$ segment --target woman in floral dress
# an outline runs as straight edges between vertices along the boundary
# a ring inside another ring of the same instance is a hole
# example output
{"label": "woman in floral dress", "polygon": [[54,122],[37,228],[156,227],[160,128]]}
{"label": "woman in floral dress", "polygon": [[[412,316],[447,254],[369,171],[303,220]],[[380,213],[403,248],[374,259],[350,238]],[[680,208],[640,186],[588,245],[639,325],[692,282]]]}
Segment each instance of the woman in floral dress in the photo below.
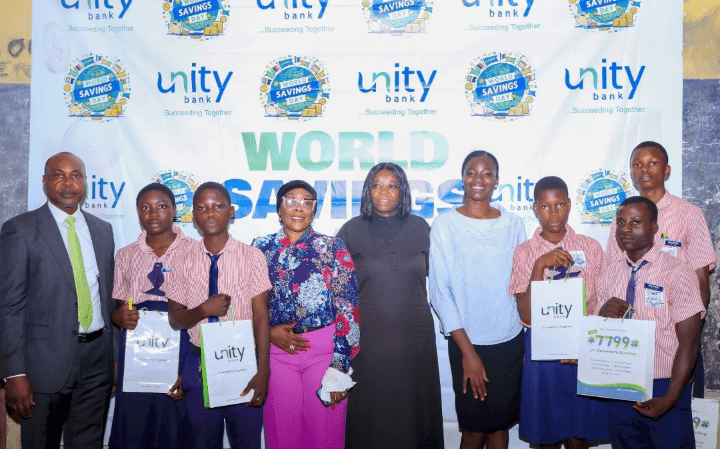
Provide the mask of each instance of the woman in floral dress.
{"label": "woman in floral dress", "polygon": [[353,386],[350,364],[359,349],[359,318],[357,284],[353,262],[342,240],[315,232],[311,226],[317,203],[317,194],[313,187],[303,181],[290,181],[280,188],[277,195],[277,207],[282,227],[277,233],[255,239],[252,245],[262,250],[267,259],[270,279],[273,285],[269,295],[270,307],[271,342],[270,364],[271,372],[268,397],[264,409],[266,449],[298,448],[343,449],[348,390]]}

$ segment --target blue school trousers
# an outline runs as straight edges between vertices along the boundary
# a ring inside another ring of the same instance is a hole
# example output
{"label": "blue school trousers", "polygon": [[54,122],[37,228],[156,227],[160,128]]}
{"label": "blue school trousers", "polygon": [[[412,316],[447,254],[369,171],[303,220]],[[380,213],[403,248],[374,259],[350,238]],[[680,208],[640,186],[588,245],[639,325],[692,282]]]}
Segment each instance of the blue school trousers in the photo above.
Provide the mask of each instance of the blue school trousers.
{"label": "blue school trousers", "polygon": [[[687,384],[684,389],[677,405],[656,421],[640,413],[632,408],[635,402],[629,401],[610,401],[609,406],[609,421],[612,445],[613,449],[639,449],[643,448],[654,449],[694,448],[695,444],[691,405],[691,385]],[[664,395],[669,385],[669,378],[654,379],[653,397],[658,397]]]}
{"label": "blue school trousers", "polygon": [[[188,415],[195,434],[196,449],[222,449],[224,429],[226,429],[231,449],[259,449],[261,445],[261,435],[263,420],[263,409],[258,407],[247,407],[245,403],[228,406],[213,408],[204,408],[202,375],[199,369],[200,365],[200,356],[192,351],[187,355],[183,372],[182,385],[188,410]],[[192,347],[196,351],[197,347]]]}

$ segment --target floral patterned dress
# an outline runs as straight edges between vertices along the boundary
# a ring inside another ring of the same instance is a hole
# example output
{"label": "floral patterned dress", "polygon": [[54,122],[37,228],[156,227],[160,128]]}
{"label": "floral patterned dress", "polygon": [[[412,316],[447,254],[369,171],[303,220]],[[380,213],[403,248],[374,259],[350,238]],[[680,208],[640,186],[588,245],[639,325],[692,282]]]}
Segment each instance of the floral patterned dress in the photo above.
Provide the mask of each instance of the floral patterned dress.
{"label": "floral patterned dress", "polygon": [[311,226],[299,240],[293,245],[281,229],[278,233],[256,238],[252,244],[264,253],[268,262],[270,280],[273,286],[269,293],[270,326],[295,322],[297,327],[305,326],[310,327],[334,325],[334,355],[330,366],[342,372],[348,372],[352,360],[359,350],[359,316],[357,283],[353,261],[343,241],[315,232]]}

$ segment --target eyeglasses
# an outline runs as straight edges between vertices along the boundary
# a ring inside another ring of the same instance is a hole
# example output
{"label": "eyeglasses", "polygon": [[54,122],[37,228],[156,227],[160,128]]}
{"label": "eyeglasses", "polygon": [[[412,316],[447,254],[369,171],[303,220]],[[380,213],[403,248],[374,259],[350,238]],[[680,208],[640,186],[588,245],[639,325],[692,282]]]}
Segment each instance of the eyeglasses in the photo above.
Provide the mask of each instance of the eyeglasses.
{"label": "eyeglasses", "polygon": [[284,208],[293,208],[300,203],[302,210],[307,211],[313,209],[315,205],[317,200],[313,199],[302,199],[302,200],[290,197],[282,196],[283,204]]}

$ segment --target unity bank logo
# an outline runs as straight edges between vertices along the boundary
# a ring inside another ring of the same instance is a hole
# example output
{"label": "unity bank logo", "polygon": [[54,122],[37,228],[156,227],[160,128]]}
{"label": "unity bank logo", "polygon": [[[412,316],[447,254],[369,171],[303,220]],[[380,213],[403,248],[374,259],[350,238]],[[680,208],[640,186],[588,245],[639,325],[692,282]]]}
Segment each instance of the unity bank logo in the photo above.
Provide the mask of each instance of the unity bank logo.
{"label": "unity bank logo", "polygon": [[467,7],[481,7],[487,10],[488,17],[496,19],[507,18],[529,17],[528,16],[535,0],[462,0],[462,4]]}
{"label": "unity bank logo", "polygon": [[[133,0],[86,0],[61,0],[62,7],[69,10],[73,9],[87,11],[87,21],[93,21],[123,19],[131,5]],[[87,2],[87,8],[84,7]]]}
{"label": "unity bank logo", "polygon": [[221,72],[209,69],[203,65],[198,68],[198,63],[192,62],[189,70],[173,72],[158,72],[157,87],[158,91],[163,94],[178,94],[182,96],[184,104],[197,104],[220,103],[232,76],[233,72]]}
{"label": "unity bank logo", "polygon": [[425,32],[429,20],[433,10],[433,2],[430,0],[362,0],[363,15],[367,23],[368,27],[370,33],[389,33],[396,34]]}
{"label": "unity bank logo", "polygon": [[130,90],[129,75],[123,62],[119,58],[89,54],[72,62],[66,76],[63,88],[65,101],[69,112],[69,117],[82,117],[103,122],[115,117],[123,117],[124,109],[130,97]]}
{"label": "unity bank logo", "polygon": [[330,95],[330,87],[327,72],[322,61],[312,57],[286,56],[270,62],[265,68],[265,72],[262,77],[260,87],[260,98],[266,117],[286,117],[291,120],[308,119],[322,116]]}
{"label": "unity bank logo", "polygon": [[577,190],[576,203],[580,206],[581,222],[585,224],[610,224],[621,202],[634,193],[630,180],[625,173],[618,171],[605,170],[601,169],[590,173],[582,180]]}
{"label": "unity bank logo", "polygon": [[640,2],[636,0],[569,0],[569,6],[570,12],[578,28],[594,30],[617,32],[622,29],[635,26],[637,19],[637,13],[640,6]]}
{"label": "unity bank logo", "polygon": [[88,177],[88,182],[86,188],[85,204],[82,206],[86,209],[116,209],[126,184],[124,181],[120,183],[109,181],[94,174]]}
{"label": "unity bank logo", "polygon": [[278,4],[277,9],[282,10],[282,19],[288,20],[323,19],[329,0],[256,0],[258,7],[263,10],[275,10]]}
{"label": "unity bank logo", "polygon": [[529,115],[536,95],[536,88],[535,71],[528,58],[518,53],[504,53],[494,52],[475,59],[471,63],[465,81],[465,94],[473,115],[494,119],[506,120]]}
{"label": "unity bank logo", "polygon": [[641,82],[646,66],[635,67],[620,65],[614,61],[608,64],[607,59],[603,58],[600,65],[596,67],[577,68],[577,77],[572,75],[570,69],[565,68],[565,86],[571,90],[592,90],[590,98],[594,101],[632,100]]}
{"label": "unity bank logo", "polygon": [[172,170],[166,170],[155,175],[150,181],[157,182],[166,186],[172,191],[175,197],[176,207],[176,215],[173,220],[174,222],[187,223],[192,223],[193,219],[192,209],[194,193],[199,184],[194,174]]}
{"label": "unity bank logo", "polygon": [[161,348],[166,348],[171,339],[167,338],[161,338],[155,335],[150,336],[152,337],[142,339],[140,340],[136,340],[136,345],[139,347]]}
{"label": "unity bank logo", "polygon": [[165,24],[168,34],[192,39],[205,40],[224,34],[229,16],[229,4],[227,0],[164,0],[162,7]]}
{"label": "unity bank logo", "polygon": [[214,351],[215,359],[220,360],[226,359],[228,361],[237,361],[241,362],[243,359],[245,347],[240,348],[232,346],[228,346],[227,349],[223,349],[219,351]]}
{"label": "unity bank logo", "polygon": [[429,74],[420,70],[413,70],[408,66],[400,67],[400,63],[395,63],[393,72],[373,72],[371,76],[364,77],[362,72],[358,72],[358,89],[363,93],[370,93],[381,92],[386,103],[409,103],[424,102],[427,98],[429,92],[436,74],[438,70],[434,70]]}
{"label": "unity bank logo", "polygon": [[554,304],[556,305],[549,305],[541,308],[541,314],[544,315],[550,316],[553,318],[559,318],[568,319],[573,305],[567,305],[559,303]]}

